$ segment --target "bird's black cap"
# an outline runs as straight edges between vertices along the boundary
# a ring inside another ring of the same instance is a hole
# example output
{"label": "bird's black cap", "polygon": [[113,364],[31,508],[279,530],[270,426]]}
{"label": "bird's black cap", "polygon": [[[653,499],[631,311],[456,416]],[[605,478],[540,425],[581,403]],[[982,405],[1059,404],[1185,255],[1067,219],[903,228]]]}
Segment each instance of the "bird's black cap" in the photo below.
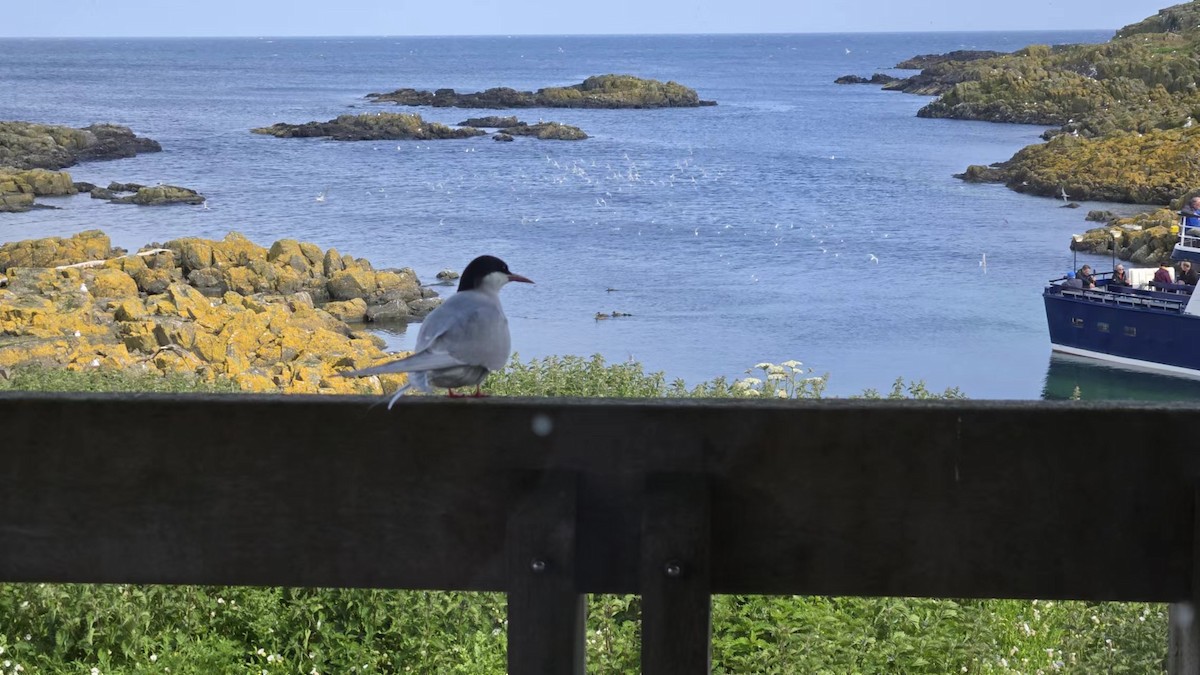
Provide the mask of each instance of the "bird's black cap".
{"label": "bird's black cap", "polygon": [[469,263],[463,272],[457,290],[459,292],[478,288],[486,276],[494,272],[501,272],[507,275],[511,274],[507,265],[503,260],[491,255],[484,255],[476,258]]}

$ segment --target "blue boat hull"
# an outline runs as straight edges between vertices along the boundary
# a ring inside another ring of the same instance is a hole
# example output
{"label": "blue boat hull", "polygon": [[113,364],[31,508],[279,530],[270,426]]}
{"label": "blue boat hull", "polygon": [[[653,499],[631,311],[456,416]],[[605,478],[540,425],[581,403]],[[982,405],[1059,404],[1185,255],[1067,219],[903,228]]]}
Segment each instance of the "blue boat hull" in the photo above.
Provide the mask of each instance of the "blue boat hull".
{"label": "blue boat hull", "polygon": [[1182,312],[1182,301],[1150,302],[1161,306],[1138,306],[1135,300],[1118,301],[1119,294],[1097,293],[1064,295],[1059,287],[1051,286],[1043,294],[1051,343],[1055,350],[1127,365],[1200,378],[1200,318]]}

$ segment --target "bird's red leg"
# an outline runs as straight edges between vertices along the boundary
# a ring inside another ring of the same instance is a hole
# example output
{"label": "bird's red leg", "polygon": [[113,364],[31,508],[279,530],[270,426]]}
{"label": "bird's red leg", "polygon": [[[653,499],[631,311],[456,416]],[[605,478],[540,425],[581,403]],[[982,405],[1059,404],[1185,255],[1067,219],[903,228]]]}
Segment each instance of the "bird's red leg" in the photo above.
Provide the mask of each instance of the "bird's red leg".
{"label": "bird's red leg", "polygon": [[447,393],[448,391],[447,396],[451,398],[459,398],[464,397],[464,395],[458,394],[456,394],[453,390],[453,388],[448,388]]}
{"label": "bird's red leg", "polygon": [[477,385],[476,391],[473,395],[474,399],[475,398],[487,397],[488,395],[482,393],[479,385]]}

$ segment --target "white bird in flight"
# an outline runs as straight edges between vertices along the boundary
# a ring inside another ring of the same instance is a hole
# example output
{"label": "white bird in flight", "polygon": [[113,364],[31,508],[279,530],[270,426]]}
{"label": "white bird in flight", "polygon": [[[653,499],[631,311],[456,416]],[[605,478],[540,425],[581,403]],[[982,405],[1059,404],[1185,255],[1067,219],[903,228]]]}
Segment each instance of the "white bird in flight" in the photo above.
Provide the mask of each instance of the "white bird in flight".
{"label": "white bird in flight", "polygon": [[869,260],[875,263],[878,264],[879,260],[878,257],[874,254],[869,254]]}
{"label": "white bird in flight", "polygon": [[479,386],[491,371],[502,369],[511,355],[511,339],[507,321],[498,296],[500,289],[510,281],[533,283],[530,279],[510,272],[505,262],[493,256],[485,255],[473,260],[462,273],[457,292],[427,316],[419,330],[414,353],[400,360],[342,374],[347,377],[362,377],[386,373],[409,372],[409,383],[398,390],[388,402],[388,409],[409,389],[414,387],[427,392],[434,387],[447,388],[449,397],[459,397],[454,388],[476,386],[475,397],[482,396]]}

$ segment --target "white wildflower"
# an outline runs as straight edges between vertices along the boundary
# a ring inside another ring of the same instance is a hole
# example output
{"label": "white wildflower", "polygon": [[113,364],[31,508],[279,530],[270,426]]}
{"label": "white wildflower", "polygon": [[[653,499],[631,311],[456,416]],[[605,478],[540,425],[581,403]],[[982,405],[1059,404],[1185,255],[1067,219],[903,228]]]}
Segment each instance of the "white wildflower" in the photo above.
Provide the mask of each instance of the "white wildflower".
{"label": "white wildflower", "polygon": [[152,653],[149,658],[149,659],[152,663],[156,662],[158,658],[157,655]]}
{"label": "white wildflower", "polygon": [[784,361],[781,365],[795,370],[799,369],[799,367],[803,365],[802,362],[795,360],[787,360],[789,361]]}
{"label": "white wildflower", "polygon": [[757,397],[761,395],[761,393],[754,389],[748,389],[743,392],[743,396],[752,397]]}
{"label": "white wildflower", "polygon": [[785,380],[787,376],[782,372],[776,373],[777,372],[772,372],[766,375],[767,381],[780,381]]}
{"label": "white wildflower", "polygon": [[765,371],[775,365],[767,362],[762,362],[754,365],[754,369],[760,369]]}
{"label": "white wildflower", "polygon": [[782,366],[774,365],[770,365],[767,369],[768,374],[775,375],[783,375],[787,372]]}
{"label": "white wildflower", "polygon": [[98,668],[94,667],[90,669],[90,675],[100,675],[100,671],[101,672]]}
{"label": "white wildflower", "polygon": [[256,654],[259,656],[266,656],[266,652],[264,648],[261,648],[257,649]]}
{"label": "white wildflower", "polygon": [[744,387],[754,387],[763,385],[763,380],[757,378],[750,377],[748,378],[744,378],[738,382],[744,383]]}
{"label": "white wildflower", "polygon": [[789,398],[788,392],[784,389],[776,389],[776,397],[781,399],[785,399]]}
{"label": "white wildflower", "polygon": [[222,597],[218,597],[217,600],[217,604],[222,605],[224,605],[226,601]]}

